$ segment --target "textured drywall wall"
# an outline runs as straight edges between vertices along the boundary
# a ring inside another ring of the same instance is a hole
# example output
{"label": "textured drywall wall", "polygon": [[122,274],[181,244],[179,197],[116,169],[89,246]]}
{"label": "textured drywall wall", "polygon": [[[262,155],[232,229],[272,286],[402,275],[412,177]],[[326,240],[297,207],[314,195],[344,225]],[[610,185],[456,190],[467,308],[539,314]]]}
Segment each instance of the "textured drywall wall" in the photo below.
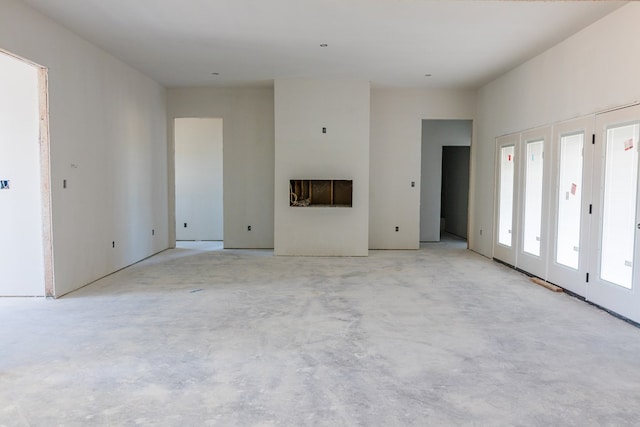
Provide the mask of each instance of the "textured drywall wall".
{"label": "textured drywall wall", "polygon": [[472,154],[471,220],[469,234],[470,248],[487,256],[492,256],[494,209],[495,138],[501,135],[525,130],[631,103],[640,99],[640,57],[636,53],[640,51],[640,3],[629,3],[564,41],[478,90],[477,116]]}
{"label": "textured drywall wall", "polygon": [[274,105],[273,88],[227,88],[199,87],[199,88],[168,89],[168,108],[170,144],[169,149],[170,239],[175,240],[175,219],[173,157],[173,122],[175,118],[219,117],[223,119],[224,221],[224,248],[273,248],[274,212],[273,208],[274,186]]}
{"label": "textured drywall wall", "polygon": [[[455,119],[474,120],[476,99],[474,90],[416,89],[398,89],[378,88],[371,91],[371,154],[370,177],[370,222],[369,241],[371,249],[418,249],[420,239],[421,181],[422,158],[421,153],[423,119]],[[435,161],[433,170],[438,182],[421,202],[425,204],[438,206],[433,217],[433,229],[427,240],[439,240],[440,171],[440,153],[431,153],[429,159]],[[410,186],[415,181],[415,187]],[[400,231],[395,231],[396,225]]]}
{"label": "textured drywall wall", "polygon": [[[363,81],[318,80],[308,79],[287,79],[275,81],[275,128],[276,142],[275,175],[275,254],[280,255],[368,256],[369,188],[369,174],[370,90],[369,82]],[[289,183],[290,179],[336,179],[353,181],[353,207],[289,207]]]}
{"label": "textured drywall wall", "polygon": [[[48,68],[49,83],[51,183],[55,294],[62,295],[168,247],[166,105],[165,88],[21,2],[14,0],[0,0],[0,44],[5,49]],[[67,188],[63,189],[62,182],[67,179]]]}

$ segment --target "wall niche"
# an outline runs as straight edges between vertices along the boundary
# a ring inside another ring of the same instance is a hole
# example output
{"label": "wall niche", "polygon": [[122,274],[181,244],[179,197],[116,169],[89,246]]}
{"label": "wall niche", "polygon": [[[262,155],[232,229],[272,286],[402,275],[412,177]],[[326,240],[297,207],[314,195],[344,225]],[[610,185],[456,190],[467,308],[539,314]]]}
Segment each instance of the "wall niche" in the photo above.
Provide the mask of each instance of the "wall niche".
{"label": "wall niche", "polygon": [[303,179],[301,180],[290,180],[290,186],[289,190],[290,200],[290,206],[299,207],[352,207],[352,198],[353,180],[317,180]]}

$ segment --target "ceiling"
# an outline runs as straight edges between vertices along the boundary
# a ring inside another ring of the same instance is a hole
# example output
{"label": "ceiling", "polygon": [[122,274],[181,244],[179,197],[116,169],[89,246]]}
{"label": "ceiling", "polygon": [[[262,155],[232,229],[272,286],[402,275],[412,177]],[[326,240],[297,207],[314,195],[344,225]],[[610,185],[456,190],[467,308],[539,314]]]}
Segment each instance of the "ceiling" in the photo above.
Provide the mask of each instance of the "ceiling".
{"label": "ceiling", "polygon": [[617,1],[494,1],[360,0],[23,0],[79,35],[104,49],[167,87],[211,85],[270,85],[274,79],[293,77],[363,79],[378,87],[439,87],[474,88],[486,83],[566,38],[624,4]]}

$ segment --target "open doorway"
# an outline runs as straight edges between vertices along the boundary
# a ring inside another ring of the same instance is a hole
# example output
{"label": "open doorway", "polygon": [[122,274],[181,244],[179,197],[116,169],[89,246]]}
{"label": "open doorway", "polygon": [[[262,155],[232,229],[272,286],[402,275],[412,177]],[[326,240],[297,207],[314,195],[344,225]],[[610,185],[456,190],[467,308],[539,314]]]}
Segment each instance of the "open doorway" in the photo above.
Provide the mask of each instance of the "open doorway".
{"label": "open doorway", "polygon": [[174,123],[175,141],[175,178],[176,246],[193,248],[194,246],[203,245],[210,249],[222,248],[224,236],[223,217],[223,120],[219,118],[176,118]]}
{"label": "open doorway", "polygon": [[420,234],[420,242],[440,241],[442,236],[466,239],[468,210],[469,166],[469,157],[472,134],[472,120],[422,120],[421,170]]}
{"label": "open doorway", "polygon": [[444,235],[454,236],[461,239],[467,240],[468,211],[470,153],[470,146],[442,146],[442,153],[441,222],[441,240]]}
{"label": "open doorway", "polygon": [[54,296],[51,230],[47,82],[47,72],[45,68],[9,53],[0,50],[0,156],[0,209],[3,225],[0,229],[0,296]]}

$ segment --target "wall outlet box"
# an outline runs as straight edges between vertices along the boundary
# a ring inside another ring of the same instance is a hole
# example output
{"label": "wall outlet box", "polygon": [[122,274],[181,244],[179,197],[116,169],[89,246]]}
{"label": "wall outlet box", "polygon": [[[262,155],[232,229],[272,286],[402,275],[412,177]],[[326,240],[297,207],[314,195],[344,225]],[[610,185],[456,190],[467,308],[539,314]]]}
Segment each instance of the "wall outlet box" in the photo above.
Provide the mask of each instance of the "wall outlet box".
{"label": "wall outlet box", "polygon": [[10,180],[0,180],[0,190],[6,190],[10,189]]}

